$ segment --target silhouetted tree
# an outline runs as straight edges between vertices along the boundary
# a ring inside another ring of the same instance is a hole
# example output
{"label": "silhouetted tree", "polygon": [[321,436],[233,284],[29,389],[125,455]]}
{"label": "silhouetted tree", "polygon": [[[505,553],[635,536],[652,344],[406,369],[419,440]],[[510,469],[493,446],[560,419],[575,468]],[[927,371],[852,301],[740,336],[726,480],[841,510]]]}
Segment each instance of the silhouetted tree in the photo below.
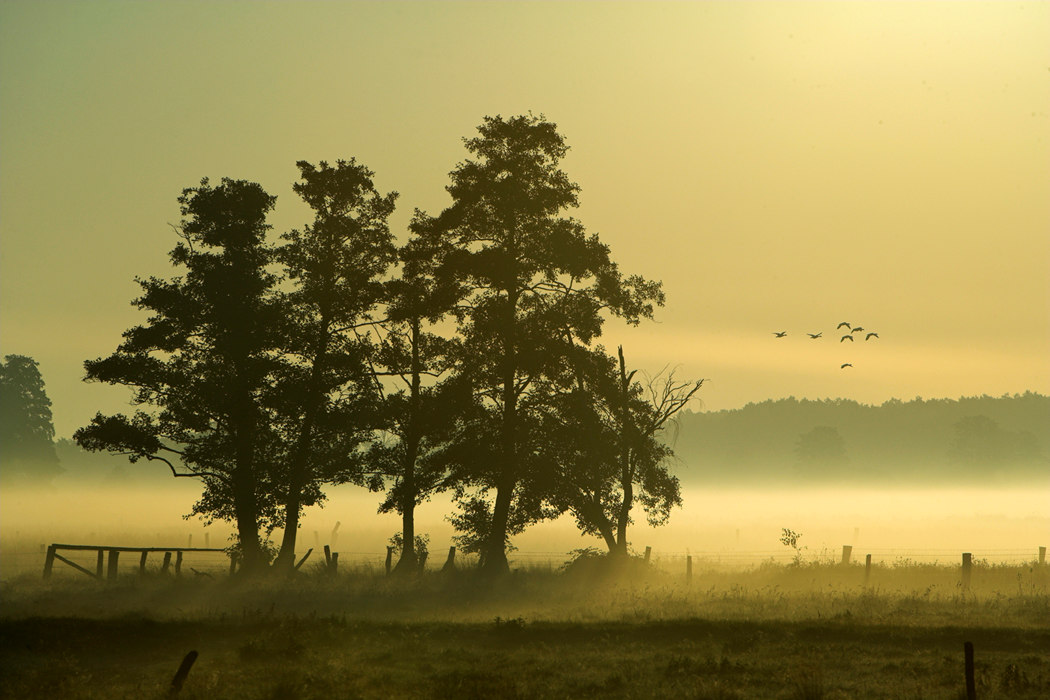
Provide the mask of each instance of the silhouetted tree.
{"label": "silhouetted tree", "polygon": [[205,178],[198,187],[185,189],[179,199],[183,220],[177,230],[181,240],[171,252],[171,263],[183,273],[171,279],[138,279],[144,294],[133,303],[151,314],[146,323],[125,331],[123,343],[108,357],[85,362],[86,380],[132,387],[134,405],[150,408],[131,415],[97,416],[73,437],[83,448],[127,455],[132,462],[142,458],[166,462],[174,475],[200,478],[206,487],[193,512],[204,516],[235,521],[245,572],[257,572],[268,564],[258,531],[280,523],[273,470],[278,444],[263,403],[275,368],[273,360],[283,317],[273,298],[274,275],[267,271],[274,253],[265,243],[266,216],[276,201],[254,182],[225,179],[213,188]]}
{"label": "silhouetted tree", "polygon": [[571,512],[583,532],[602,536],[612,555],[627,557],[627,530],[634,505],[640,501],[652,527],[666,523],[671,508],[681,504],[679,481],[668,470],[674,455],[672,447],[661,439],[674,418],[696,396],[704,381],[684,382],[676,379],[673,372],[650,379],[646,385],[634,380],[635,371],[628,372],[621,346],[616,360],[610,357],[600,348],[592,353],[581,347],[575,358],[576,383],[572,391],[561,393],[551,404],[554,410],[548,413],[547,445],[553,452],[551,458],[560,468],[558,480],[563,507]]}
{"label": "silhouetted tree", "polygon": [[849,462],[844,442],[837,428],[828,426],[817,426],[809,431],[800,435],[796,444],[795,451],[799,468],[805,473],[809,473],[825,476],[847,464]]}
{"label": "silhouetted tree", "polygon": [[302,179],[292,187],[315,212],[312,225],[286,233],[276,255],[293,286],[280,300],[286,322],[282,356],[275,379],[273,419],[285,451],[280,461],[284,515],[284,534],[275,565],[292,571],[301,510],[323,498],[323,483],[362,482],[365,476],[361,447],[372,440],[374,430],[381,426],[379,399],[370,370],[376,349],[362,330],[376,323],[376,308],[386,301],[385,274],[396,259],[396,250],[387,221],[395,206],[397,193],[381,195],[372,184],[373,172],[351,159],[331,166],[322,161],[318,168],[304,161],[297,163]]}
{"label": "silhouetted tree", "polygon": [[62,472],[55,448],[51,406],[37,362],[33,358],[21,355],[6,355],[0,366],[0,458],[3,462],[0,475],[6,482],[15,481],[43,482]]}
{"label": "silhouetted tree", "polygon": [[1005,430],[995,421],[984,415],[966,416],[953,425],[954,437],[949,449],[949,458],[953,463],[967,467],[978,467],[987,470],[1006,465],[1031,464],[1042,460],[1036,437],[1028,431],[1016,432]]}
{"label": "silhouetted tree", "polygon": [[[455,342],[435,332],[435,326],[447,313],[454,298],[435,276],[436,252],[422,239],[415,237],[400,249],[402,275],[388,284],[389,319],[376,331],[382,338],[377,359],[377,384],[384,395],[386,439],[375,443],[368,456],[372,466],[387,476],[389,487],[379,512],[395,511],[402,516],[397,573],[418,572],[415,525],[415,507],[447,484],[448,461],[442,456],[443,448],[452,437],[457,423],[465,421],[476,407],[468,384],[456,377],[437,382],[448,371]],[[384,391],[380,376],[393,378],[398,388]]]}
{"label": "silhouetted tree", "polygon": [[463,161],[451,174],[450,194],[454,202],[437,217],[416,216],[412,231],[445,253],[438,273],[458,285],[459,299],[455,309],[462,341],[459,370],[469,376],[479,395],[499,416],[496,463],[479,466],[482,490],[494,490],[486,544],[481,555],[484,570],[506,571],[506,537],[514,502],[540,502],[523,485],[531,478],[525,461],[530,426],[539,424],[522,416],[530,404],[528,396],[539,377],[560,371],[567,350],[564,328],[586,344],[600,334],[604,309],[635,323],[652,315],[653,306],[664,301],[659,284],[636,277],[624,278],[609,256],[609,249],[574,219],[561,216],[562,210],[577,206],[578,188],[558,166],[568,147],[552,122],[530,115],[510,118],[486,117],[475,138],[465,140],[466,148],[476,159]]}

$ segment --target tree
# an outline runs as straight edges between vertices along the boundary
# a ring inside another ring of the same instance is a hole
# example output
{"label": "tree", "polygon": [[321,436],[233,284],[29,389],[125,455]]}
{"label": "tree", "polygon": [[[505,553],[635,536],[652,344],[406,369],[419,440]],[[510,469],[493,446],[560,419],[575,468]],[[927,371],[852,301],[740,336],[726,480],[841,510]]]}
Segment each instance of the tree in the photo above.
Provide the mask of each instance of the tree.
{"label": "tree", "polygon": [[1025,431],[1016,432],[1003,429],[996,421],[984,415],[964,417],[953,425],[954,437],[949,448],[949,460],[955,465],[971,469],[978,468],[985,474],[993,468],[1008,465],[1034,465],[1041,462],[1045,464],[1036,438],[1031,432]]}
{"label": "tree", "polygon": [[[396,511],[402,516],[402,530],[399,536],[399,558],[394,570],[399,573],[418,572],[416,544],[420,539],[415,532],[415,508],[433,493],[447,486],[448,461],[444,458],[442,449],[449,440],[457,423],[465,422],[476,408],[468,385],[454,378],[435,384],[448,369],[454,342],[434,332],[433,327],[448,311],[447,295],[434,276],[434,251],[416,237],[401,248],[402,275],[388,284],[390,308],[387,321],[378,329],[382,334],[378,358],[377,385],[384,394],[386,432],[392,439],[375,443],[369,455],[370,463],[387,476],[389,484],[386,498],[379,508],[380,512]],[[379,376],[392,377],[402,385],[395,391],[384,391]]]}
{"label": "tree", "polygon": [[255,183],[224,178],[217,187],[202,179],[199,187],[185,189],[179,199],[183,219],[176,231],[181,239],[170,254],[172,264],[183,273],[171,279],[138,279],[144,293],[133,304],[151,313],[147,321],[124,332],[124,341],[110,357],[85,362],[86,379],[134,388],[132,403],[141,408],[132,416],[99,414],[73,437],[83,448],[127,455],[132,462],[142,459],[164,461],[175,475],[202,479],[205,491],[192,511],[207,518],[234,520],[245,573],[258,572],[268,563],[260,538],[260,528],[271,529],[281,522],[273,476],[277,442],[263,402],[275,368],[274,358],[283,317],[273,295],[276,278],[266,269],[273,262],[273,251],[265,244],[266,216],[276,200]]}
{"label": "tree", "polygon": [[828,426],[817,426],[809,431],[800,435],[796,444],[795,450],[798,466],[804,473],[822,476],[828,476],[849,462],[844,442],[837,428]]}
{"label": "tree", "polygon": [[627,372],[623,351],[620,346],[615,360],[600,348],[593,352],[581,347],[575,357],[576,384],[571,391],[562,393],[551,404],[554,409],[548,416],[547,445],[555,451],[550,460],[559,465],[563,509],[570,511],[583,532],[602,536],[611,554],[624,559],[627,555],[627,530],[636,501],[641,503],[651,526],[665,524],[672,507],[681,504],[680,486],[677,478],[668,471],[674,452],[660,437],[676,416],[696,395],[705,381],[684,382],[676,379],[673,372],[652,378],[644,385],[634,379],[635,371]]}
{"label": "tree", "polygon": [[396,251],[387,221],[394,209],[397,193],[380,194],[373,185],[373,172],[351,159],[331,166],[322,161],[318,167],[304,161],[297,163],[302,179],[292,187],[314,211],[314,223],[282,235],[285,242],[276,253],[294,287],[279,299],[285,320],[282,353],[273,388],[273,420],[284,449],[279,460],[285,529],[275,565],[291,572],[293,568],[301,509],[323,499],[322,484],[364,480],[364,461],[360,449],[373,439],[373,431],[381,425],[381,410],[371,371],[376,349],[361,330],[374,325],[377,306],[385,301],[384,275],[396,259]]}
{"label": "tree", "polygon": [[[533,437],[528,431],[539,423],[524,414],[537,405],[529,397],[540,377],[562,373],[567,347],[566,328],[585,345],[600,334],[605,310],[633,323],[652,316],[654,306],[664,303],[660,284],[635,276],[624,278],[597,235],[588,235],[581,223],[560,213],[578,205],[578,188],[558,166],[568,147],[552,122],[530,115],[510,118],[486,117],[476,138],[465,139],[466,148],[476,159],[462,162],[451,174],[450,194],[454,202],[435,218],[420,214],[412,221],[412,231],[443,254],[437,274],[459,291],[455,310],[462,341],[459,371],[468,375],[480,399],[498,416],[497,455],[490,465],[478,465],[477,481],[483,491],[495,490],[481,559],[484,570],[507,571],[506,540],[513,505],[543,502],[523,487],[530,482],[527,446]],[[542,512],[525,513],[519,508],[519,517],[542,517]]]}
{"label": "tree", "polygon": [[13,480],[36,482],[47,481],[63,471],[55,449],[51,407],[37,363],[33,358],[21,355],[6,355],[0,366],[0,443],[2,450],[3,467],[0,472],[4,480],[9,482]]}

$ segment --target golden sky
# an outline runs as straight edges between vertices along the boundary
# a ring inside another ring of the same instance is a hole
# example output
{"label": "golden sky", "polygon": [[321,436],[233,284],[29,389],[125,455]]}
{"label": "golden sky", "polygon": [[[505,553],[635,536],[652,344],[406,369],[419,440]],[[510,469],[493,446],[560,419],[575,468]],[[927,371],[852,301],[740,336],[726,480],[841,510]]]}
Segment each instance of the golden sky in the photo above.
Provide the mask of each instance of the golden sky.
{"label": "golden sky", "polygon": [[[0,352],[32,355],[42,364],[59,435],[67,436],[97,411],[126,410],[126,391],[80,382],[82,361],[112,352],[122,331],[142,318],[131,306],[135,275],[167,275],[179,191],[206,176],[253,179],[278,196],[275,231],[303,224],[307,215],[291,191],[296,161],[355,157],[376,172],[377,187],[402,193],[393,227],[401,234],[414,207],[435,213],[447,204],[447,174],[466,154],[460,139],[472,135],[484,115],[542,113],[556,123],[572,148],[564,168],[583,189],[578,217],[609,244],[624,270],[663,280],[669,298],[657,321],[629,331],[611,321],[606,343],[623,342],[629,362],[652,371],[671,364],[684,377],[706,377],[704,405],[713,410],[780,396],[852,398],[863,402],[1050,389],[1050,3],[739,3],[139,2],[43,3],[0,1]],[[845,320],[879,332],[878,341],[839,344],[835,324]]]}

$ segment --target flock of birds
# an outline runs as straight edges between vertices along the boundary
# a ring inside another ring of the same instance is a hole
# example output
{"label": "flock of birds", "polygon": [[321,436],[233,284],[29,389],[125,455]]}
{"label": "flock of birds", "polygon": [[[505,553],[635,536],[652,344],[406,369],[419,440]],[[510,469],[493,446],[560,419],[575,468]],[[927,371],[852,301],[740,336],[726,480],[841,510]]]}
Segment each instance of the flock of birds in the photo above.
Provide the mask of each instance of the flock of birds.
{"label": "flock of birds", "polygon": [[[855,338],[854,334],[863,333],[868,330],[859,325],[854,327],[849,322],[843,321],[836,326],[836,330],[840,330],[844,327],[847,329],[848,333],[840,338],[839,342],[841,343],[846,341],[855,342]],[[864,341],[869,341],[873,338],[878,339],[879,337],[878,332],[869,331],[864,337]],[[805,333],[813,340],[819,339],[823,337],[823,332]],[[773,333],[776,338],[783,338],[787,336],[787,331],[778,331]],[[850,368],[854,367],[851,363],[847,362],[840,365],[840,369]]]}

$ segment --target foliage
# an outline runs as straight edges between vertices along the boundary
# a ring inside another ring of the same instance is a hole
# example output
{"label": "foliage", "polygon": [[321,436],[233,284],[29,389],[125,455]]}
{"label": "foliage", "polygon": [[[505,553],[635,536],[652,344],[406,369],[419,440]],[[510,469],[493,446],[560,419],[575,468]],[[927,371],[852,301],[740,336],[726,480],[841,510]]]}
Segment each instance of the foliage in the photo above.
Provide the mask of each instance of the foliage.
{"label": "foliage", "polygon": [[397,257],[387,220],[394,209],[397,193],[381,194],[373,187],[373,172],[351,159],[334,164],[299,162],[300,180],[292,188],[314,211],[313,223],[282,235],[283,244],[275,252],[291,287],[276,299],[285,321],[279,361],[275,366],[268,406],[283,453],[278,457],[285,528],[277,564],[290,571],[293,564],[301,509],[322,500],[324,483],[364,483],[367,467],[362,454],[381,424],[379,399],[371,369],[377,350],[362,331],[375,324],[377,308],[387,300],[383,277]]}
{"label": "foliage", "polygon": [[0,441],[3,464],[0,475],[5,481],[46,482],[63,471],[55,449],[51,405],[38,364],[33,358],[21,355],[6,355],[0,365]]}
{"label": "foliage", "polygon": [[[474,159],[462,162],[452,173],[448,190],[454,202],[435,218],[419,213],[412,222],[413,232],[441,257],[437,270],[442,289],[451,290],[461,341],[457,370],[469,378],[479,397],[496,416],[496,454],[492,463],[475,463],[472,473],[462,475],[476,484],[476,491],[467,495],[470,516],[457,522],[470,526],[488,523],[483,566],[496,571],[507,570],[505,546],[513,510],[520,523],[545,518],[547,495],[530,489],[543,486],[543,480],[532,478],[536,466],[530,458],[531,429],[542,423],[532,414],[540,405],[532,399],[539,381],[564,375],[568,332],[586,344],[600,335],[605,310],[635,323],[652,315],[653,307],[664,302],[660,285],[637,277],[624,278],[609,257],[609,249],[577,221],[560,213],[578,205],[578,188],[558,166],[568,148],[553,123],[531,115],[508,118],[486,116],[477,136],[464,142]],[[490,518],[480,518],[480,507],[487,491],[494,491]]]}
{"label": "foliage", "polygon": [[86,379],[130,387],[137,410],[133,416],[97,414],[90,425],[78,430],[73,438],[84,448],[165,462],[174,475],[201,478],[205,490],[193,511],[205,517],[235,521],[247,572],[265,565],[258,529],[271,529],[281,522],[273,476],[277,438],[262,402],[274,367],[273,356],[284,320],[271,295],[276,279],[268,269],[274,253],[265,243],[266,215],[275,202],[257,183],[225,179],[213,188],[205,178],[198,187],[185,189],[179,199],[183,219],[178,231],[180,241],[171,252],[171,263],[182,273],[170,279],[138,279],[144,294],[133,303],[151,314],[145,323],[125,331],[124,341],[111,356],[85,362]]}

